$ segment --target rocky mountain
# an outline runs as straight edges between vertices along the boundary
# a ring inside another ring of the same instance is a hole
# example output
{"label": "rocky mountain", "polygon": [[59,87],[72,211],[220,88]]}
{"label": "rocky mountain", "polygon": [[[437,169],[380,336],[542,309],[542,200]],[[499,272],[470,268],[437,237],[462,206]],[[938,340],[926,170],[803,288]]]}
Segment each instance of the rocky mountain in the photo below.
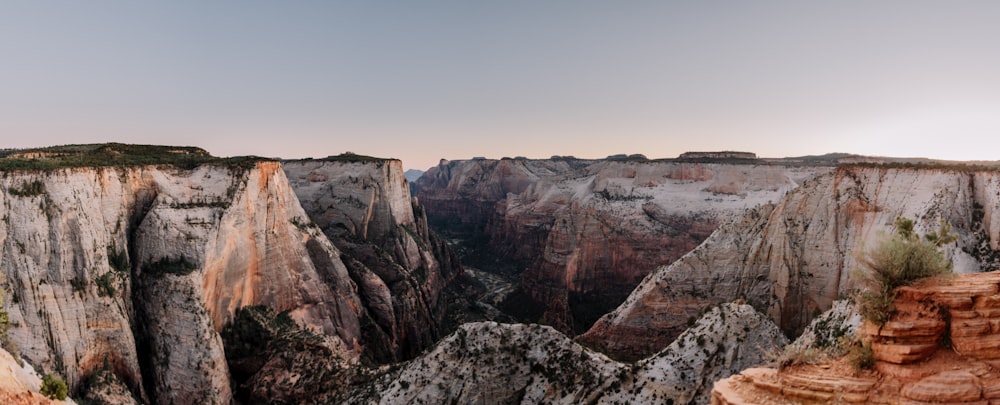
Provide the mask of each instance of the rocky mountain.
{"label": "rocky mountain", "polygon": [[[243,308],[264,307],[321,338],[324,357],[356,365],[362,356],[379,359],[411,355],[438,335],[436,293],[460,269],[446,247],[431,235],[418,208],[412,203],[398,163],[363,162],[342,166],[353,174],[369,173],[363,187],[337,176],[326,189],[316,180],[290,183],[280,162],[257,158],[217,159],[196,148],[109,144],[68,146],[10,154],[0,160],[0,262],[4,291],[3,309],[10,315],[10,329],[3,345],[39,369],[64,376],[73,394],[100,398],[107,385],[123,387],[144,403],[231,403],[234,378],[221,332]],[[343,254],[316,223],[335,228],[351,223],[350,254]],[[332,209],[321,204],[336,198],[323,193],[340,193],[367,208]],[[333,177],[339,163],[324,163],[291,168]],[[266,369],[252,359],[240,369],[246,382],[261,381],[253,372]],[[306,196],[311,211],[304,210],[297,193]],[[252,340],[258,338],[259,330],[243,334]]]}
{"label": "rocky mountain", "polygon": [[638,358],[658,350],[684,330],[686,321],[706,306],[741,298],[770,316],[786,332],[797,334],[816,315],[830,308],[833,302],[852,288],[850,273],[867,246],[873,246],[881,234],[888,232],[897,217],[917,218],[918,231],[935,230],[941,219],[950,223],[961,238],[946,253],[954,261],[956,271],[965,273],[992,270],[1000,263],[997,252],[1000,239],[1000,174],[991,168],[965,166],[878,164],[840,166],[833,172],[805,182],[778,202],[747,210],[742,216],[722,226],[700,246],[669,266],[662,266],[645,278],[621,306],[601,319],[580,339],[624,358]]}
{"label": "rocky mountain", "polygon": [[9,298],[4,305],[11,318],[10,338],[29,362],[45,370],[60,372],[74,388],[96,371],[108,367],[135,391],[145,392],[159,402],[196,398],[207,403],[227,403],[231,395],[222,344],[217,332],[242,305],[265,305],[291,313],[296,320],[339,338],[349,353],[361,339],[357,295],[335,248],[316,228],[296,226],[295,222],[310,223],[276,162],[258,162],[239,166],[203,165],[189,171],[170,167],[68,168],[49,171],[8,172],[0,182],[4,223],[0,228],[4,278]]}
{"label": "rocky mountain", "polygon": [[412,358],[442,337],[442,323],[446,307],[441,296],[445,287],[463,271],[458,259],[449,247],[429,229],[423,210],[415,198],[410,197],[409,182],[405,179],[401,160],[360,158],[356,156],[340,156],[319,160],[289,161],[282,163],[291,185],[306,212],[339,249],[352,279],[358,287],[361,300],[372,321],[362,325],[370,353],[377,362],[389,362]]}
{"label": "rocky mountain", "polygon": [[776,326],[748,305],[725,304],[708,310],[690,330],[661,352],[633,365],[617,362],[602,354],[579,345],[549,326],[519,324],[475,323],[466,324],[427,353],[404,365],[400,370],[389,372],[373,385],[357,391],[349,403],[398,403],[596,403],[600,404],[665,402],[670,403],[706,403],[714,380],[733,374],[750,364],[760,364],[768,351],[775,350],[786,342]]}
{"label": "rocky mountain", "polygon": [[711,399],[712,404],[812,403],[944,403],[957,404],[990,403],[1000,400],[1000,374],[996,368],[1000,359],[1000,330],[994,327],[1000,314],[1000,273],[991,272],[925,280],[917,285],[899,288],[894,305],[896,312],[884,326],[878,327],[866,322],[857,332],[869,343],[874,363],[873,370],[856,371],[842,358],[837,357],[779,370],[772,368],[751,368],[715,384]]}
{"label": "rocky mountain", "polygon": [[814,175],[831,170],[824,166],[789,166],[739,158],[733,163],[708,157],[698,161],[652,161],[624,156],[620,159],[584,160],[557,157],[549,160],[508,159],[496,160],[443,161],[419,179],[417,195],[427,208],[428,219],[446,229],[473,229],[472,233],[486,233],[489,247],[503,261],[524,263],[519,283],[528,300],[515,303],[521,307],[540,308],[537,314],[528,315],[567,333],[582,333],[601,315],[616,307],[653,268],[673,262],[702,242],[725,219],[748,208],[775,200]]}

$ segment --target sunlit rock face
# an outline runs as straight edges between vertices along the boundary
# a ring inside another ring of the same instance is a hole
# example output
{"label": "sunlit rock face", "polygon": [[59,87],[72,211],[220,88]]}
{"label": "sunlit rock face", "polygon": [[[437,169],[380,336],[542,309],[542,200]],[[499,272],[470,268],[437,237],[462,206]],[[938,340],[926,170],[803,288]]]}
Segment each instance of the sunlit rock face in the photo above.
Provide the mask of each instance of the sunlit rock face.
{"label": "sunlit rock face", "polygon": [[229,374],[218,333],[240,306],[263,305],[289,312],[296,321],[341,340],[347,357],[356,356],[361,336],[360,299],[336,248],[308,219],[277,162],[260,162],[241,165],[205,164],[189,170],[157,165],[122,168],[72,168],[43,171],[7,172],[0,181],[0,216],[0,257],[7,295],[3,303],[13,323],[9,334],[27,360],[41,369],[61,373],[74,388],[97,370],[109,368],[135,392],[159,402],[229,403],[230,397]]}
{"label": "sunlit rock face", "polygon": [[808,178],[831,170],[825,167],[794,167],[779,165],[668,162],[664,161],[577,160],[560,158],[548,160],[509,159],[499,160],[442,161],[417,181],[417,194],[433,222],[453,226],[477,227],[488,235],[491,248],[502,256],[527,263],[521,278],[521,288],[544,308],[541,320],[567,333],[584,332],[599,316],[615,307],[655,267],[671,263],[700,244],[725,219],[750,207],[776,200]]}
{"label": "sunlit rock face", "polygon": [[960,237],[958,242],[948,247],[947,253],[954,261],[956,271],[965,273],[996,269],[1000,214],[1000,174],[990,170],[925,168],[896,168],[884,166],[860,165],[839,167],[835,172],[808,181],[776,203],[748,210],[741,216],[723,225],[700,246],[671,265],[661,267],[646,277],[621,306],[598,321],[581,339],[624,358],[639,358],[664,346],[684,329],[687,318],[696,314],[707,305],[741,298],[768,314],[785,331],[796,334],[817,314],[829,309],[834,301],[852,288],[850,271],[858,266],[858,259],[885,234],[891,232],[894,220],[901,216],[916,219],[918,232],[936,230],[940,220],[948,221]]}
{"label": "sunlit rock face", "polygon": [[457,257],[446,244],[430,231],[422,207],[413,198],[400,161],[391,159],[366,159],[358,161],[314,160],[284,162],[283,167],[302,206],[313,220],[342,252],[349,274],[359,288],[359,294],[368,320],[363,327],[367,352],[376,360],[386,362],[411,358],[441,337],[441,328],[445,307],[441,295],[444,288],[462,271]]}

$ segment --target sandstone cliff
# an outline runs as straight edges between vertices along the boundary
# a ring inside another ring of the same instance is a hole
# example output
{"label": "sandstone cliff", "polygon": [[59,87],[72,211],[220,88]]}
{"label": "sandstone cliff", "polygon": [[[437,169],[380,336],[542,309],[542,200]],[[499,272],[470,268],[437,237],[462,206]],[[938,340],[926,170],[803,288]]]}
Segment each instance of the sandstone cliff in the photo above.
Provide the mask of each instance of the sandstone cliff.
{"label": "sandstone cliff", "polygon": [[693,327],[666,350],[632,366],[618,362],[572,342],[569,338],[548,326],[516,324],[474,323],[464,325],[455,333],[442,340],[434,349],[405,365],[401,370],[389,373],[372,386],[355,393],[352,403],[520,403],[524,404],[547,403],[705,403],[714,380],[729,375],[751,364],[759,364],[767,351],[774,350],[784,343],[784,338],[775,325],[748,305],[724,304],[707,312]]}
{"label": "sandstone cliff", "polygon": [[660,265],[669,264],[701,243],[722,220],[749,207],[776,200],[806,179],[830,169],[822,167],[795,167],[742,164],[688,163],[661,161],[585,161],[559,158],[552,160],[480,160],[443,162],[418,180],[418,193],[432,220],[478,226],[489,235],[489,245],[505,260],[525,261],[526,269],[521,276],[521,287],[534,302],[521,304],[542,306],[542,321],[568,334],[585,331],[598,317],[617,306],[649,271]]}
{"label": "sandstone cliff", "polygon": [[686,319],[707,305],[742,298],[769,315],[787,332],[798,333],[814,315],[830,308],[832,302],[851,288],[850,270],[856,266],[865,246],[871,246],[882,232],[888,232],[896,217],[918,218],[918,231],[934,229],[941,218],[952,224],[961,239],[946,252],[954,260],[956,271],[968,273],[996,268],[1000,232],[1000,173],[970,168],[902,167],[861,165],[839,167],[835,172],[808,181],[775,204],[748,210],[744,215],[721,227],[699,247],[671,265],[661,267],[646,277],[621,306],[598,321],[581,339],[625,358],[638,358],[661,348],[683,330]]}
{"label": "sandstone cliff", "polygon": [[1000,273],[994,272],[924,280],[913,287],[901,287],[895,302],[897,312],[882,328],[866,323],[857,332],[870,344],[875,362],[874,370],[858,372],[852,369],[841,359],[826,360],[818,364],[790,367],[779,371],[771,368],[751,368],[740,374],[717,382],[712,393],[712,404],[829,403],[923,403],[980,404],[1000,401],[1000,329],[996,328],[1000,307]]}
{"label": "sandstone cliff", "polygon": [[283,167],[299,200],[312,219],[341,251],[352,279],[359,287],[360,298],[371,321],[362,324],[368,352],[376,361],[387,362],[411,358],[442,337],[441,323],[446,308],[441,299],[442,290],[462,271],[458,259],[449,247],[428,228],[426,217],[416,199],[410,197],[410,189],[399,160],[336,158],[284,162]]}
{"label": "sandstone cliff", "polygon": [[108,369],[137,395],[162,403],[229,403],[230,377],[218,332],[241,306],[264,305],[290,314],[295,320],[340,341],[344,357],[356,357],[361,331],[359,319],[360,299],[334,245],[309,221],[277,162],[242,162],[237,164],[207,163],[190,166],[63,167],[43,170],[6,171],[0,181],[0,262],[6,294],[3,307],[11,316],[10,338],[25,359],[42,370],[63,374],[73,390],[94,373]]}

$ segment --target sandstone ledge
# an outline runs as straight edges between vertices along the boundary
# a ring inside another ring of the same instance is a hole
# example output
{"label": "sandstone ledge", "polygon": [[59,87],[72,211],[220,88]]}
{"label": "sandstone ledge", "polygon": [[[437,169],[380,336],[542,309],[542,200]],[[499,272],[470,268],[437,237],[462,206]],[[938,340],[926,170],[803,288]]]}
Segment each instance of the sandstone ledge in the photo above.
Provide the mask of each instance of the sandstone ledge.
{"label": "sandstone ledge", "polygon": [[[825,403],[903,403],[1000,404],[1000,298],[1000,271],[925,280],[913,286],[899,289],[895,305],[898,311],[888,323],[880,328],[869,324],[864,325],[858,332],[871,342],[876,362],[875,370],[857,372],[847,364],[845,358],[829,360],[823,364],[799,366],[778,370],[770,368],[754,368],[715,383],[712,395],[712,404],[802,404]],[[940,344],[950,340],[950,347]]]}

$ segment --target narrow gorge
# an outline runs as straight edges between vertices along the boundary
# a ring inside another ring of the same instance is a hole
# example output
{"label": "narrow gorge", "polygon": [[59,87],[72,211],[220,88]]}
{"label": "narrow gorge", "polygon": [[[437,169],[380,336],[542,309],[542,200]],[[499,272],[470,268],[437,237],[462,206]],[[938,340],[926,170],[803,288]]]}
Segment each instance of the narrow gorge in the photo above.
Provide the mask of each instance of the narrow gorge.
{"label": "narrow gorge", "polygon": [[657,266],[670,264],[703,242],[722,222],[750,207],[779,200],[784,194],[810,178],[829,171],[834,161],[805,164],[790,162],[774,164],[761,160],[704,158],[653,161],[636,157],[599,160],[585,160],[559,156],[544,160],[521,159],[445,161],[425,173],[416,183],[417,195],[427,208],[428,219],[443,231],[468,239],[478,238],[481,249],[496,257],[522,293],[512,295],[513,306],[535,308],[521,317],[523,321],[544,322],[567,334],[583,333],[602,315],[619,305],[647,274]]}

